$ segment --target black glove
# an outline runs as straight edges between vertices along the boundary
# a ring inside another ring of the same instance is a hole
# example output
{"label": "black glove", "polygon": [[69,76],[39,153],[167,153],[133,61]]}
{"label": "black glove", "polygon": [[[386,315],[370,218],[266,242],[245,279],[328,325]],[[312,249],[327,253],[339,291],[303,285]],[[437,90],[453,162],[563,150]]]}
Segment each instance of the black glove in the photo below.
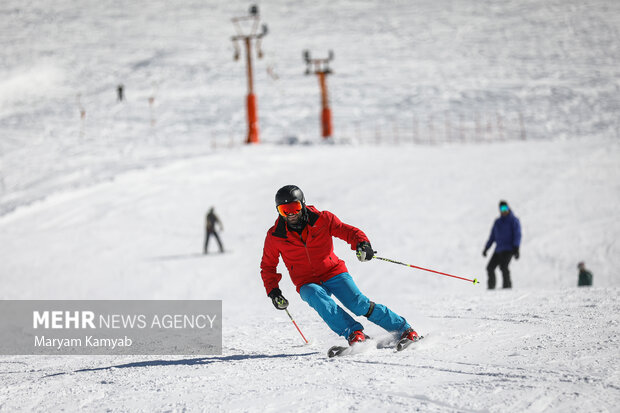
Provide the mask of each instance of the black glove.
{"label": "black glove", "polygon": [[486,257],[487,256],[487,252],[488,250],[489,249],[485,248],[482,253],[483,257]]}
{"label": "black glove", "polygon": [[374,252],[370,243],[366,241],[363,241],[358,244],[356,248],[356,253],[358,260],[362,262],[371,260],[374,256]]}
{"label": "black glove", "polygon": [[513,251],[513,254],[516,260],[518,260],[520,256],[519,251],[519,247],[515,247]]}
{"label": "black glove", "polygon": [[276,309],[280,310],[284,310],[288,307],[289,303],[282,295],[282,291],[278,288],[274,288],[268,295],[272,300],[272,302]]}

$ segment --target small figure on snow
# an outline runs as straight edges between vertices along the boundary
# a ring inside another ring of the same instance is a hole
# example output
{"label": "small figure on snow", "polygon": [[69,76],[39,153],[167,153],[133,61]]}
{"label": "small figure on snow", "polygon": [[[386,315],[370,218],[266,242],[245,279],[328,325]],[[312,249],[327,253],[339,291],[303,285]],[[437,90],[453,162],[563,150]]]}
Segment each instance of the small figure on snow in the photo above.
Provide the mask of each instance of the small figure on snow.
{"label": "small figure on snow", "polygon": [[223,225],[218,217],[215,213],[213,207],[211,207],[208,212],[205,219],[205,233],[204,254],[208,254],[208,246],[210,237],[214,236],[217,242],[219,247],[220,253],[223,253],[224,251],[220,238],[216,230],[216,224],[220,226],[220,230],[223,230]]}
{"label": "small figure on snow", "polygon": [[119,84],[117,87],[117,98],[118,102],[122,102],[124,99],[124,86],[123,84]]}
{"label": "small figure on snow", "polygon": [[593,282],[593,276],[591,272],[585,268],[585,263],[583,262],[579,262],[577,267],[579,270],[578,282],[578,286],[592,286]]}
{"label": "small figure on snow", "polygon": [[486,258],[487,252],[494,242],[496,245],[495,250],[487,266],[488,280],[488,289],[494,289],[496,284],[495,269],[499,266],[502,273],[503,281],[503,288],[512,288],[509,268],[508,267],[512,257],[519,260],[519,249],[521,241],[521,228],[519,219],[513,213],[506,201],[499,201],[500,217],[495,220],[488,240],[482,254]]}
{"label": "small figure on snow", "polygon": [[405,319],[392,311],[384,305],[370,301],[358,288],[350,275],[344,262],[335,255],[333,245],[333,236],[348,242],[361,262],[372,260],[374,252],[367,236],[359,229],[342,222],[335,215],[328,211],[320,211],[315,207],[306,204],[303,192],[297,186],[287,185],[278,190],[275,197],[276,208],[279,214],[275,224],[267,231],[261,264],[261,274],[267,294],[276,308],[282,310],[287,309],[288,303],[278,286],[282,276],[277,271],[280,255],[301,298],[313,308],[335,333],[347,339],[350,345],[365,341],[368,337],[363,332],[363,326],[340,307],[331,297],[333,295],[356,316],[364,316],[372,322],[395,334],[396,338],[417,341],[418,335]]}

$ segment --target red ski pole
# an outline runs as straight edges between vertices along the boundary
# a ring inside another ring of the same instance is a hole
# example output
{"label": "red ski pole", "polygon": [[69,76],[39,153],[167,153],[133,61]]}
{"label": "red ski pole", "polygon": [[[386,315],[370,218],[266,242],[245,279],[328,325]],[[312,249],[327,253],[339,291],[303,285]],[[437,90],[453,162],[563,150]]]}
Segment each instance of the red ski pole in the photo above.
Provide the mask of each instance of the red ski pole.
{"label": "red ski pole", "polygon": [[455,278],[471,282],[475,285],[479,283],[479,282],[476,278],[470,279],[437,271],[409,264],[404,263],[386,258],[380,257],[375,255],[373,258],[389,262],[396,264],[407,266],[413,268],[422,270],[438,274]]}
{"label": "red ski pole", "polygon": [[297,324],[292,317],[288,310],[288,309],[285,308],[285,310],[287,314],[297,329],[298,333],[299,332],[306,344],[309,344],[308,340],[305,337],[299,328]]}

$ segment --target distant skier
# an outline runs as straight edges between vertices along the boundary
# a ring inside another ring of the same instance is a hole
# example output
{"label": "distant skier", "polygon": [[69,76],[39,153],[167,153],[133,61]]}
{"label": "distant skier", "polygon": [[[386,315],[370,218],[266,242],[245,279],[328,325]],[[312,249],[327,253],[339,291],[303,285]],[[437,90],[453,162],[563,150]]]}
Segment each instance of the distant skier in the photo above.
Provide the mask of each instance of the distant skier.
{"label": "distant skier", "polygon": [[500,217],[495,220],[488,240],[483,251],[483,256],[486,257],[488,250],[494,242],[497,246],[487,266],[488,278],[488,289],[494,289],[496,284],[495,269],[499,266],[502,273],[503,281],[503,288],[512,288],[509,268],[508,268],[511,258],[519,259],[519,249],[521,241],[521,228],[519,219],[512,212],[506,201],[501,200],[499,204]]}
{"label": "distant skier", "polygon": [[283,310],[287,308],[288,302],[282,295],[279,285],[282,275],[276,272],[280,255],[301,298],[313,308],[335,333],[347,339],[350,345],[364,341],[368,338],[363,332],[363,326],[347,313],[331,298],[332,294],[347,308],[357,316],[364,316],[374,323],[395,334],[400,339],[407,338],[412,341],[417,341],[418,335],[405,319],[393,312],[385,306],[371,301],[361,293],[348,272],[345,263],[334,254],[332,236],[339,238],[347,242],[356,253],[359,260],[363,262],[373,259],[374,252],[366,235],[359,229],[343,223],[331,212],[319,210],[313,206],[307,206],[301,189],[293,185],[287,185],[276,191],[275,202],[279,215],[274,225],[267,231],[261,264],[261,274],[267,293],[276,309]]}
{"label": "distant skier", "polygon": [[585,266],[584,262],[579,262],[577,268],[578,266],[579,271],[578,282],[578,286],[592,286],[593,282],[593,276],[591,272],[585,268]]}
{"label": "distant skier", "polygon": [[206,216],[205,223],[205,233],[204,254],[208,254],[208,246],[210,237],[214,236],[217,242],[219,247],[220,253],[223,253],[224,251],[220,238],[216,230],[216,224],[219,225],[220,229],[223,230],[223,226],[219,218],[214,212],[214,208],[212,206],[208,212]]}
{"label": "distant skier", "polygon": [[119,84],[117,87],[117,96],[118,102],[122,102],[124,99],[124,86],[123,84]]}

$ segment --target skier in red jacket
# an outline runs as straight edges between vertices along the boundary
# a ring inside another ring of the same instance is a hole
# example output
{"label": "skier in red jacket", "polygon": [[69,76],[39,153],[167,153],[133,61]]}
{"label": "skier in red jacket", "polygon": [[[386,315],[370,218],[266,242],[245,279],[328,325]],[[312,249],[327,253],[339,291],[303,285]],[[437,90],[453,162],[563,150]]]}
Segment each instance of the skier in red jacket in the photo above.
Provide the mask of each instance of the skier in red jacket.
{"label": "skier in red jacket", "polygon": [[341,222],[335,215],[327,211],[320,211],[313,206],[306,206],[304,194],[297,186],[287,185],[278,190],[275,197],[279,217],[267,233],[261,264],[261,274],[267,293],[275,307],[280,310],[287,308],[288,302],[282,295],[279,285],[282,275],[276,272],[280,255],[301,298],[317,311],[322,318],[335,333],[346,338],[350,345],[364,341],[368,338],[363,332],[363,326],[340,307],[330,296],[333,295],[356,316],[364,316],[372,322],[397,335],[401,339],[406,338],[417,342],[418,335],[405,319],[392,311],[384,305],[372,302],[360,291],[349,274],[344,261],[338,258],[333,251],[333,236],[346,241],[356,253],[359,260],[363,262],[373,259],[374,252],[366,235],[359,229]]}

